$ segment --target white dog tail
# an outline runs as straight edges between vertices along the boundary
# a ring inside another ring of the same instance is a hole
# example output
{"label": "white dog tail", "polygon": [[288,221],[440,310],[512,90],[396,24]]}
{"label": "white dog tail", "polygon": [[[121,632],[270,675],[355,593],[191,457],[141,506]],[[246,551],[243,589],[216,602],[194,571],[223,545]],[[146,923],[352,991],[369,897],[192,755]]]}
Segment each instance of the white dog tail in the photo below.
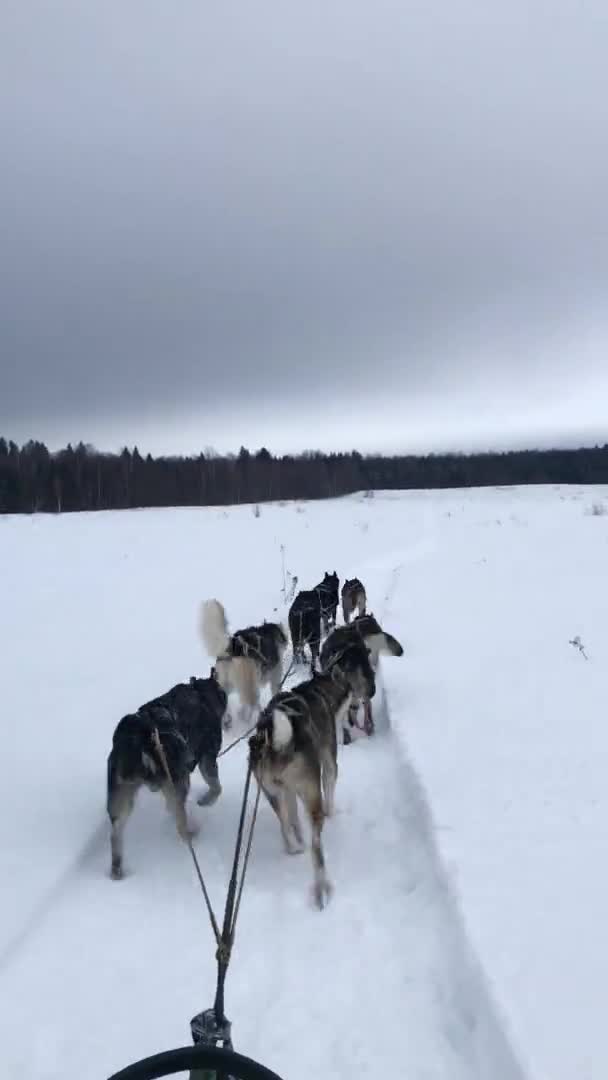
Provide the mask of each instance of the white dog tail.
{"label": "white dog tail", "polygon": [[272,747],[275,752],[280,752],[285,750],[293,738],[293,729],[292,724],[287,714],[281,708],[274,708],[272,715]]}
{"label": "white dog tail", "polygon": [[213,658],[225,655],[229,647],[230,638],[226,616],[223,605],[215,599],[211,599],[204,602],[202,606],[200,624],[200,630],[204,646],[208,654]]}

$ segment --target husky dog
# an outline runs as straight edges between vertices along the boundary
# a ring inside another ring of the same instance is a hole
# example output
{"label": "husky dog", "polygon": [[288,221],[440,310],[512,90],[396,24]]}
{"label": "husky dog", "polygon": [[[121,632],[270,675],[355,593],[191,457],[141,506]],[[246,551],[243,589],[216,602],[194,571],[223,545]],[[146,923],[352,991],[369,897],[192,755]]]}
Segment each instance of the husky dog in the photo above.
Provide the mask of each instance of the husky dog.
{"label": "husky dog", "polygon": [[[166,693],[140,707],[136,713],[124,716],[114,731],[112,748],[107,762],[107,810],[111,823],[111,875],[116,879],[123,877],[123,831],[132,810],[137,792],[142,785],[153,791],[161,790],[174,817],[180,837],[186,839],[197,831],[187,821],[185,805],[190,785],[190,774],[197,765],[210,790],[198,799],[199,805],[209,805],[217,800],[222,790],[218,774],[217,759],[222,741],[222,723],[227,705],[227,695],[219,683],[212,668],[210,677],[206,679],[191,678],[189,683],[178,684]],[[164,764],[156,742],[157,733],[171,779],[167,778]]]}
{"label": "husky dog", "polygon": [[342,611],[345,624],[348,624],[356,609],[359,616],[365,615],[366,611],[366,591],[361,581],[357,578],[345,580],[341,592]]}
{"label": "husky dog", "polygon": [[[351,730],[357,726],[357,716],[360,705],[364,705],[365,714],[364,729],[370,735],[373,731],[373,723],[371,711],[371,701],[376,692],[375,671],[370,650],[359,632],[353,630],[352,625],[338,628],[326,639],[321,652],[321,665],[322,671],[335,677],[341,677],[347,681],[352,691],[352,700],[348,712],[348,728],[345,721],[342,725],[342,741],[346,745],[352,741]],[[336,637],[339,642],[336,646]]]}
{"label": "husky dog", "polygon": [[330,625],[335,625],[338,602],[339,579],[335,571],[331,575],[326,571],[323,580],[311,590],[300,591],[296,596],[290,608],[288,618],[295,662],[305,663],[304,649],[307,644],[311,653],[311,670],[313,674],[319,655],[322,623],[324,633],[328,632]]}
{"label": "husky dog", "polygon": [[283,668],[283,657],[288,641],[284,628],[279,623],[265,622],[261,625],[248,627],[230,635],[224,608],[217,600],[212,599],[205,602],[202,609],[201,630],[204,645],[208,654],[215,659],[218,680],[228,695],[233,690],[238,692],[244,719],[248,720],[253,710],[259,709],[260,688],[266,683],[270,684],[271,694],[277,693],[280,687]]}
{"label": "husky dog", "polygon": [[371,663],[374,671],[378,668],[379,655],[403,656],[404,651],[402,646],[398,640],[383,629],[371,613],[358,616],[347,625],[335,628],[325,641],[321,653],[321,667],[325,669],[332,655],[339,652],[348,641],[355,640],[359,636],[369,650]]}
{"label": "husky dog", "polygon": [[291,855],[304,851],[304,842],[298,814],[297,798],[303,802],[312,827],[313,895],[317,907],[322,908],[330,897],[332,888],[326,874],[321,835],[325,816],[332,816],[334,805],[334,794],[337,777],[337,744],[336,729],[341,726],[352,699],[352,690],[346,677],[339,673],[335,679],[332,675],[314,675],[312,679],[275,696],[261,714],[254,734],[249,740],[249,758],[252,771],[278,818],[286,851]]}

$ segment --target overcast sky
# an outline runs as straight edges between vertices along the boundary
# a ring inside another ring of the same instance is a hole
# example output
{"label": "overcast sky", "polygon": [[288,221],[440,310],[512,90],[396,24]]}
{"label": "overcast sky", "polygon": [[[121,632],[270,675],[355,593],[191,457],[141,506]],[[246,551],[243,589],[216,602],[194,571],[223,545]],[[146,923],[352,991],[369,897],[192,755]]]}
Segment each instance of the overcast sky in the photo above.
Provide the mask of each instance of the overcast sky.
{"label": "overcast sky", "polygon": [[52,447],[82,439],[109,450],[132,444],[152,453],[267,446],[274,450],[340,447],[390,451],[608,442],[608,5],[605,0],[275,0],[72,0],[4,0],[0,34],[0,432],[15,439],[42,438]]}

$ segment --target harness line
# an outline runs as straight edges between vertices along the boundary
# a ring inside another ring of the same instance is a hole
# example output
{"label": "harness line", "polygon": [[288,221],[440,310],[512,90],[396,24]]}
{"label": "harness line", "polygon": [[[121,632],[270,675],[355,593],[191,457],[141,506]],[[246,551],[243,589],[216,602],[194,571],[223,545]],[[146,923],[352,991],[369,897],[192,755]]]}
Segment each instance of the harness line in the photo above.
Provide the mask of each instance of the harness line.
{"label": "harness line", "polygon": [[[225,907],[222,930],[220,931],[192,840],[189,835],[185,838],[194,863],[217,946],[216,957],[218,968],[214,1008],[215,1020],[218,1030],[227,1023],[224,1011],[224,986],[234,940],[238,913],[251,849],[259,802],[260,786],[258,782],[258,791],[249,825],[245,856],[239,882],[239,864],[245,826],[245,820],[252,770],[249,762],[246,777],[231,873]],[[153,735],[154,742],[169,783],[175,795],[175,787],[157,728],[155,728]]]}

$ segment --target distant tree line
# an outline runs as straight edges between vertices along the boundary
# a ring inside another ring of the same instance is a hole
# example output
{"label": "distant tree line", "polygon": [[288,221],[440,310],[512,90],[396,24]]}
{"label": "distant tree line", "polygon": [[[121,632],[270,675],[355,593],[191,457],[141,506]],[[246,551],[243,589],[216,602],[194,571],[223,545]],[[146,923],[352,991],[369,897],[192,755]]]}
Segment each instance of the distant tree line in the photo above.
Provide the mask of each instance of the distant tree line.
{"label": "distant tree line", "polygon": [[243,447],[237,455],[220,455],[210,452],[191,457],[153,457],[126,448],[119,454],[104,453],[81,442],[52,454],[42,442],[30,441],[20,447],[0,437],[0,513],[66,512],[151,507],[234,504],[299,499],[319,499],[344,495],[361,490],[441,488],[495,485],[566,483],[588,484],[608,483],[608,446],[567,450],[532,450],[500,453],[379,456],[350,453],[308,453],[275,457],[265,448],[253,453]]}

